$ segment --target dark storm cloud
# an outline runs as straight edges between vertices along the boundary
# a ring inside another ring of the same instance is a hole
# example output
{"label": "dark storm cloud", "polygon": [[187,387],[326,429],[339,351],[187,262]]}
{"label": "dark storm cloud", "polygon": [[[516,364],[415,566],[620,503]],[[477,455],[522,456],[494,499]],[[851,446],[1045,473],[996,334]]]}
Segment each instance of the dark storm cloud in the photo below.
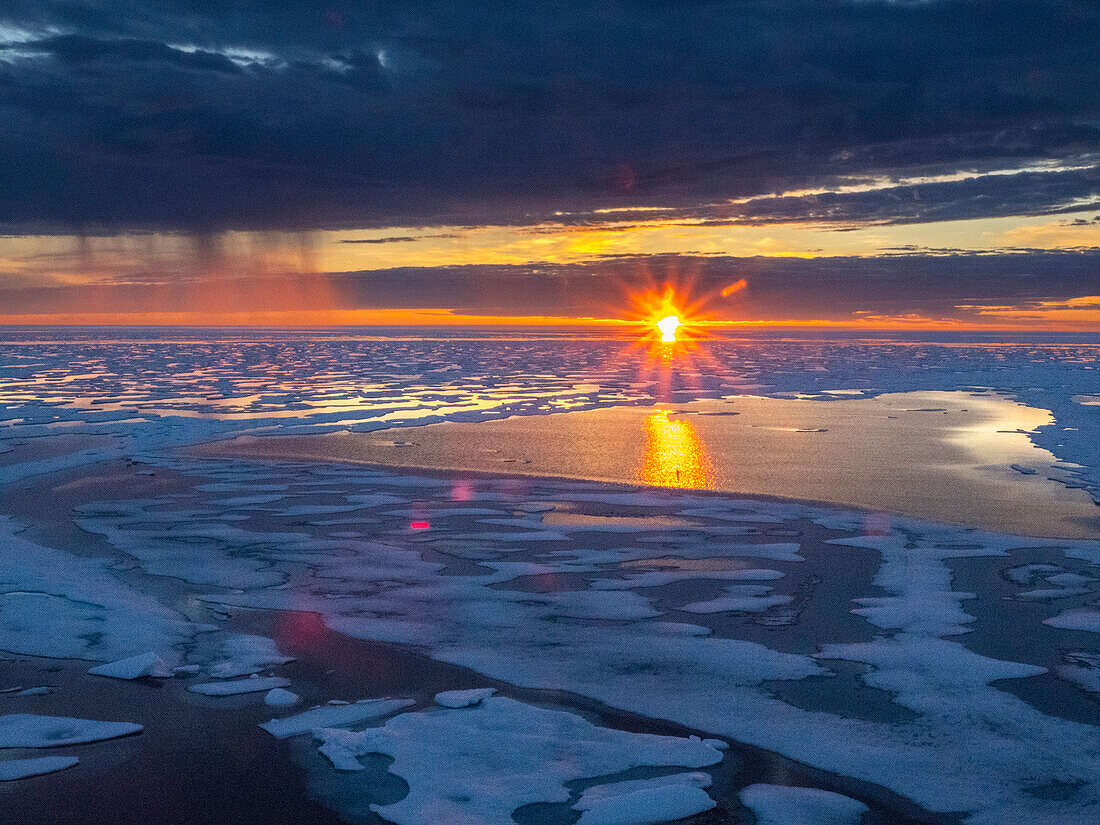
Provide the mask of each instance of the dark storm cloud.
{"label": "dark storm cloud", "polygon": [[[0,222],[19,228],[298,228],[444,222],[527,222],[564,210],[651,204],[689,209],[730,199],[826,185],[837,176],[926,174],[920,170],[991,169],[1053,159],[1075,166],[1100,152],[1100,5],[1082,0],[899,3],[822,0],[666,3],[623,0],[526,3],[333,2],[325,3],[107,0],[99,3],[6,0],[0,11]],[[709,219],[900,221],[1048,212],[1099,194],[1094,162],[1091,170],[983,178],[971,182],[756,202],[700,213]]]}
{"label": "dark storm cloud", "polygon": [[[703,309],[715,317],[733,319],[855,320],[865,315],[947,318],[973,316],[973,307],[1022,305],[1100,295],[1100,250],[1074,252],[1044,251],[1001,253],[904,249],[875,258],[842,257],[809,259],[756,257],[626,256],[607,258],[591,264],[487,265],[400,268],[340,273],[242,275],[231,268],[222,273],[226,295],[246,296],[244,303],[219,305],[222,311],[301,308],[264,303],[286,292],[286,283],[297,284],[296,296],[323,294],[339,309],[448,308],[465,315],[543,315],[608,318],[621,317],[633,294],[668,282],[695,299],[710,296]],[[208,278],[201,267],[189,266],[178,269],[137,271],[111,283],[45,286],[0,272],[0,306],[6,314],[83,312],[94,306],[134,311],[209,310],[210,306],[189,304],[187,286]],[[720,291],[743,278],[748,285],[722,300]]]}
{"label": "dark storm cloud", "polygon": [[[1100,294],[1100,251],[1074,253],[1041,251],[1005,254],[973,253],[945,250],[940,254],[902,252],[877,258],[840,257],[811,259],[754,257],[625,256],[592,264],[518,266],[464,266],[433,268],[401,268],[331,276],[342,305],[352,307],[445,307],[476,314],[530,314],[619,317],[633,292],[668,280],[682,290],[687,288],[694,297],[712,296],[705,310],[725,318],[848,318],[855,310],[892,315],[915,313],[930,316],[953,316],[958,305],[1013,304]],[[717,297],[722,289],[743,277],[749,285],[725,300]]]}

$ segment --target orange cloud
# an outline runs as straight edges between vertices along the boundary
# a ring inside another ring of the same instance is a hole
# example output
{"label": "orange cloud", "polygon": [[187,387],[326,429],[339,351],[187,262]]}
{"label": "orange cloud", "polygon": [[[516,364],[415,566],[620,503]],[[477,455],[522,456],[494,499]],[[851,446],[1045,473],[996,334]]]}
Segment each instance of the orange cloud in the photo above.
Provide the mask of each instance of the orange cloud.
{"label": "orange cloud", "polygon": [[628,321],[582,317],[546,316],[470,315],[443,308],[413,309],[347,309],[244,311],[226,312],[209,311],[101,312],[73,312],[42,314],[18,314],[0,315],[0,325],[104,325],[171,326],[332,326],[351,325],[374,326],[462,326],[487,325],[560,326],[629,325]]}
{"label": "orange cloud", "polygon": [[1009,321],[1039,323],[1048,328],[1087,331],[1100,331],[1100,296],[1083,296],[1062,301],[1038,301],[1014,306],[992,305],[965,305],[957,308],[973,311],[977,315]]}
{"label": "orange cloud", "polygon": [[1100,223],[1092,222],[1085,223],[1060,221],[1047,223],[1015,227],[1004,232],[1000,239],[1003,245],[1033,249],[1100,248]]}

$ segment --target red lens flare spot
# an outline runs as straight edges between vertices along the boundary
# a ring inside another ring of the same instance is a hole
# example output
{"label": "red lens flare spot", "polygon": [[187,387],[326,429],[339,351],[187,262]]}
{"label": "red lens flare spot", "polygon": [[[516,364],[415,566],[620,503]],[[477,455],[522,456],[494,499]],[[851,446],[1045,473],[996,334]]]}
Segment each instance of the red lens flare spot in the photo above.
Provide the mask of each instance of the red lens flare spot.
{"label": "red lens flare spot", "polygon": [[410,529],[415,530],[426,530],[430,528],[430,523],[427,521],[418,520],[410,521]]}
{"label": "red lens flare spot", "polygon": [[747,287],[747,281],[742,278],[724,288],[720,293],[722,298],[726,298],[735,293]]}

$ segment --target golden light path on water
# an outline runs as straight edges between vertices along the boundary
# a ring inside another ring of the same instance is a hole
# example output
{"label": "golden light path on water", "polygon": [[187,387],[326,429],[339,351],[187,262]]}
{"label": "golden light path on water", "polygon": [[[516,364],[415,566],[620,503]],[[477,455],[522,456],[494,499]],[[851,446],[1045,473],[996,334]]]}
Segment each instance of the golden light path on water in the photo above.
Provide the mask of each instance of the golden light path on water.
{"label": "golden light path on water", "polygon": [[638,473],[642,483],[658,486],[691,489],[709,489],[711,485],[711,472],[706,451],[692,423],[684,419],[670,419],[668,409],[653,409],[644,421],[645,437],[644,457]]}

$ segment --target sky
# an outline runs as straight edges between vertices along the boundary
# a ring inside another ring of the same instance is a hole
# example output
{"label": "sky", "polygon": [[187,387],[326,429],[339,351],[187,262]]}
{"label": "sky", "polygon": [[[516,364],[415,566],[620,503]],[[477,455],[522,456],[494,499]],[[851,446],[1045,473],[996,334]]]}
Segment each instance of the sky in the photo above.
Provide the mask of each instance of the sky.
{"label": "sky", "polygon": [[1089,0],[823,0],[499,2],[216,0],[4,0],[0,7],[0,323],[525,323],[606,322],[634,317],[637,293],[670,284],[708,320],[734,325],[797,325],[935,329],[1010,328],[1100,331],[1100,4]]}

